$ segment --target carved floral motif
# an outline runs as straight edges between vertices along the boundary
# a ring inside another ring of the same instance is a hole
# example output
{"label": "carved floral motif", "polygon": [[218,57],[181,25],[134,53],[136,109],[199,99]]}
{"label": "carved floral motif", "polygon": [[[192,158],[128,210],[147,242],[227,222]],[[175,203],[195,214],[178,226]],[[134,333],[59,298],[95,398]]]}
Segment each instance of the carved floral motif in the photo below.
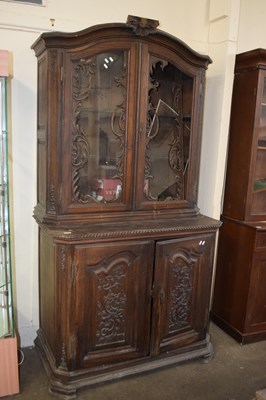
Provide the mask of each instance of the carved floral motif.
{"label": "carved floral motif", "polygon": [[181,84],[179,84],[173,87],[174,109],[178,111],[176,117],[176,128],[173,133],[173,139],[170,145],[169,155],[168,159],[170,168],[174,171],[175,175],[175,179],[177,184],[176,196],[177,199],[184,199],[184,188],[183,165],[183,133],[182,108],[182,88]]}
{"label": "carved floral motif", "polygon": [[80,191],[80,172],[88,163],[89,146],[85,132],[80,123],[80,119],[81,113],[84,107],[84,102],[93,95],[92,86],[92,78],[95,73],[95,59],[88,58],[90,59],[82,59],[73,64],[73,88],[72,88],[74,104],[73,115],[72,153],[72,162],[73,170],[72,179],[73,195],[75,200],[80,203],[87,203],[94,200],[89,194],[85,194]]}
{"label": "carved floral motif", "polygon": [[120,142],[119,147],[119,151],[117,155],[116,169],[117,173],[113,178],[119,178],[122,182],[124,171],[124,161],[125,145],[126,123],[126,100],[127,102],[126,93],[126,64],[123,67],[123,72],[121,78],[116,78],[115,80],[116,86],[122,88],[123,99],[121,103],[117,106],[112,115],[111,123],[111,127],[114,134],[119,141]]}
{"label": "carved floral motif", "polygon": [[171,332],[176,331],[189,325],[190,314],[192,305],[191,306],[192,298],[192,292],[193,266],[193,262],[189,262],[180,257],[174,262],[172,269],[172,277],[173,279],[171,295],[171,305],[170,310],[169,331]]}
{"label": "carved floral motif", "polygon": [[97,291],[98,295],[97,308],[97,332],[96,336],[98,344],[120,341],[125,339],[125,321],[127,296],[125,291],[126,277],[126,263],[118,263],[108,272],[101,272],[97,278],[98,284]]}

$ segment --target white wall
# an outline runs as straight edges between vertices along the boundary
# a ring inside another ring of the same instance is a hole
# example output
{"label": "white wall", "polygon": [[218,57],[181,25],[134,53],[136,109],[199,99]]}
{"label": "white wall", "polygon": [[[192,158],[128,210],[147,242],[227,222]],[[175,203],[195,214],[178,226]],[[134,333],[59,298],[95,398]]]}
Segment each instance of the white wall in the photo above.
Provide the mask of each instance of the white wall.
{"label": "white wall", "polygon": [[237,53],[241,53],[250,50],[260,48],[266,48],[266,24],[265,20],[266,16],[266,0],[256,0],[252,1],[246,0],[241,0],[241,4],[239,24],[239,30],[237,48]]}
{"label": "white wall", "polygon": [[[246,38],[242,21],[248,24],[248,17],[252,11],[253,22],[257,29],[256,35],[249,29],[248,36],[251,46],[256,47],[257,34],[264,29],[263,12],[266,6],[263,0],[253,0],[251,5],[249,0],[157,0],[136,0],[132,2],[121,0],[99,0],[92,5],[86,0],[47,0],[45,7],[13,3],[0,0],[0,49],[8,49],[13,59],[13,71],[11,101],[11,160],[13,187],[14,275],[14,285],[17,326],[22,346],[32,345],[38,326],[37,230],[37,226],[32,217],[32,212],[35,205],[36,191],[36,59],[30,47],[41,32],[49,30],[76,31],[98,23],[113,22],[125,22],[128,14],[137,15],[160,20],[160,28],[178,37],[197,51],[210,55],[213,61],[207,72],[206,103],[204,116],[202,158],[200,180],[199,204],[202,212],[210,216],[219,218],[224,173],[233,73],[234,56],[237,48],[245,48]],[[51,26],[50,18],[55,19],[55,27]],[[238,24],[241,41],[237,42]],[[255,18],[259,18],[259,27]]]}
{"label": "white wall", "polygon": [[210,4],[208,46],[208,54],[214,60],[208,71],[205,98],[205,106],[203,132],[202,151],[200,179],[199,204],[201,211],[208,215],[219,219],[221,208],[221,202],[223,195],[224,175],[227,147],[228,134],[233,78],[234,65],[236,52],[240,9],[240,0],[212,0]]}
{"label": "white wall", "polygon": [[201,211],[218,219],[222,209],[224,184],[224,175],[226,167],[226,162],[229,125],[234,66],[236,54],[257,48],[266,48],[266,26],[265,22],[266,8],[266,0],[261,0],[211,0],[210,6],[209,47],[208,53],[214,62],[208,69],[205,106],[204,133],[202,147],[201,175],[201,183],[199,197],[199,204]]}

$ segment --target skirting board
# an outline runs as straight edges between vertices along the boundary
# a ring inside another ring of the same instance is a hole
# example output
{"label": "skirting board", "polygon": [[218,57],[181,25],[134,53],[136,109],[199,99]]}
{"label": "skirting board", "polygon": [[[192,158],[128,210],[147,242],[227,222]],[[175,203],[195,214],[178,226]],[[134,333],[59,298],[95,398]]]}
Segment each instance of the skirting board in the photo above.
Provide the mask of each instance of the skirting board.
{"label": "skirting board", "polygon": [[12,338],[6,338],[0,339],[0,397],[14,394],[19,393],[19,381],[18,366],[17,343],[17,338],[16,337]]}

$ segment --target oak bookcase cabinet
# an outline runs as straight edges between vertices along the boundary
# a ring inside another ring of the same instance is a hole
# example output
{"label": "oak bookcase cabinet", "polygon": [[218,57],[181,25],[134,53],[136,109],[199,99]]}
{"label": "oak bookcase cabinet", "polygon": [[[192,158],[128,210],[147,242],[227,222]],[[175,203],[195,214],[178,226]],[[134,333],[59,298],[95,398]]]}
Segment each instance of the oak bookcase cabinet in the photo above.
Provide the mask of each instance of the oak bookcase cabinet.
{"label": "oak bookcase cabinet", "polygon": [[198,357],[208,357],[211,353],[208,329],[214,241],[220,222],[200,214],[197,205],[198,180],[205,73],[210,59],[193,51],[179,40],[157,29],[158,21],[129,16],[127,23],[97,25],[77,33],[45,33],[32,45],[38,60],[38,118],[37,135],[38,157],[38,199],[34,214],[39,226],[40,326],[36,343],[50,377],[50,391],[65,398],[75,398],[78,388]]}
{"label": "oak bookcase cabinet", "polygon": [[266,339],[266,49],[256,49],[236,56],[235,73],[232,103],[228,160],[222,221],[223,225],[220,231],[219,238],[216,279],[212,312],[212,317],[215,322],[242,344]]}

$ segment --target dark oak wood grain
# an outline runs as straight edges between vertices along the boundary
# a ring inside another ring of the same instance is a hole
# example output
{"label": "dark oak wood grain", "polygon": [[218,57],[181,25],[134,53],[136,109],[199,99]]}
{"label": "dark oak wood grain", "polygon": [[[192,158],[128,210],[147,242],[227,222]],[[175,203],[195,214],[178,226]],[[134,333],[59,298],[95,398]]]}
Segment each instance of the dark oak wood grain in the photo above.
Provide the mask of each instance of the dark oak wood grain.
{"label": "dark oak wood grain", "polygon": [[266,248],[265,243],[266,221],[266,115],[265,93],[266,83],[266,65],[265,50],[258,49],[237,55],[236,59],[234,84],[231,115],[230,134],[224,204],[222,219],[223,223],[219,236],[216,278],[212,311],[212,319],[241,343],[248,343],[266,338]]}
{"label": "dark oak wood grain", "polygon": [[51,392],[69,399],[74,398],[79,388],[199,357],[210,357],[211,351],[208,330],[210,296],[215,238],[220,222],[200,214],[197,203],[202,117],[206,68],[211,61],[207,56],[199,55],[179,40],[157,29],[157,21],[130,16],[128,24],[108,24],[96,26],[77,33],[45,33],[32,45],[38,60],[38,195],[34,215],[40,230],[40,328],[36,343],[50,378],[49,388]]}

